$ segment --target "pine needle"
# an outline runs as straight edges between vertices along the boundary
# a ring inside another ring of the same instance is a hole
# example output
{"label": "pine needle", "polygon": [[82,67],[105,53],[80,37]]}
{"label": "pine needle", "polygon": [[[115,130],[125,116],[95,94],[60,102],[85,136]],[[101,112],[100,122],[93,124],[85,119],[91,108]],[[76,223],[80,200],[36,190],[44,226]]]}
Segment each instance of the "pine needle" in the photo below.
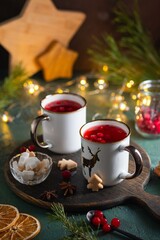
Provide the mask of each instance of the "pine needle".
{"label": "pine needle", "polygon": [[117,6],[114,11],[115,17],[113,21],[117,27],[117,31],[120,35],[120,38],[116,40],[113,36],[106,33],[102,35],[101,39],[94,38],[94,45],[88,51],[92,61],[97,65],[100,73],[106,74],[102,70],[103,65],[108,65],[109,69],[107,76],[108,80],[117,84],[122,84],[124,81],[124,79],[133,79],[136,84],[146,79],[159,79],[160,75],[160,56],[158,52],[155,48],[151,38],[150,34],[143,26],[141,22],[138,5],[138,1],[135,0],[134,10],[130,11],[125,4],[121,1],[119,1]]}
{"label": "pine needle", "polygon": [[97,239],[92,229],[84,220],[75,218],[74,216],[68,217],[67,216],[64,210],[64,209],[63,205],[59,203],[54,203],[56,204],[52,204],[51,208],[52,212],[52,214],[50,215],[53,220],[62,222],[64,228],[67,234],[68,232],[70,235],[66,234],[68,235],[62,239],[65,240],[95,240]]}
{"label": "pine needle", "polygon": [[12,103],[13,103],[14,100],[19,98],[20,97],[24,95],[23,86],[24,82],[28,79],[28,76],[25,70],[22,66],[21,64],[15,66],[9,76],[4,79],[4,82],[2,86],[0,86],[0,93],[1,91],[0,98],[0,112],[4,111],[5,108]]}

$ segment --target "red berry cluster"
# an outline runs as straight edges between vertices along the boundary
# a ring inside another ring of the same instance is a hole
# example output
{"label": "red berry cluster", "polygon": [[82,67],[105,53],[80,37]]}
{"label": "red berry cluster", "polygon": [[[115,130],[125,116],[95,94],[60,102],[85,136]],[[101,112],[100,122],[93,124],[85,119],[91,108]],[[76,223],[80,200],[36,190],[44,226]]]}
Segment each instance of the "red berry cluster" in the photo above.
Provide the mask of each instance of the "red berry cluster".
{"label": "red berry cluster", "polygon": [[109,232],[114,228],[118,228],[120,225],[120,220],[118,218],[114,218],[111,220],[111,224],[109,224],[107,220],[102,211],[98,210],[96,210],[95,209],[94,214],[91,219],[91,223],[94,227],[99,228],[101,227],[103,232],[105,233]]}
{"label": "red berry cluster", "polygon": [[75,111],[81,108],[82,106],[78,103],[74,101],[70,100],[57,100],[59,101],[55,101],[50,103],[45,106],[45,109],[52,112],[70,112]]}
{"label": "red berry cluster", "polygon": [[35,151],[36,149],[35,145],[29,145],[28,147],[24,146],[23,145],[20,149],[20,153],[26,152],[27,148],[29,151]]}
{"label": "red berry cluster", "polygon": [[116,126],[113,126],[108,124],[106,125],[102,125],[94,126],[88,129],[84,132],[84,138],[94,142],[105,143],[109,143],[118,141],[125,138],[127,135],[127,133],[122,129]]}
{"label": "red berry cluster", "polygon": [[150,134],[160,134],[160,113],[157,111],[148,107],[142,107],[140,112],[139,113],[139,117],[138,117],[136,122],[139,129],[144,132]]}

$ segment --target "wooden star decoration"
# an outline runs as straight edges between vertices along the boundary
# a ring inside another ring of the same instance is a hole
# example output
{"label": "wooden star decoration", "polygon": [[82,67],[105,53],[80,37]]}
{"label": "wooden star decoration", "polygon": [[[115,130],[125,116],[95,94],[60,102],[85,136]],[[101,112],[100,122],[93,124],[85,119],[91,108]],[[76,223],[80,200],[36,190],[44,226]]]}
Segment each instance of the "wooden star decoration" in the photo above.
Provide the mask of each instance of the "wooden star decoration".
{"label": "wooden star decoration", "polygon": [[10,66],[11,68],[20,63],[22,63],[29,75],[33,75],[35,73],[40,70],[40,65],[38,65],[36,61],[36,57],[40,55],[54,39],[59,42],[66,47],[67,47],[70,41],[83,22],[85,18],[85,14],[80,12],[66,11],[57,9],[51,0],[29,0],[24,7],[23,10],[19,16],[4,23],[0,25],[0,44],[9,52],[10,56]]}
{"label": "wooden star decoration", "polygon": [[37,58],[37,60],[43,70],[44,79],[47,81],[49,81],[53,80],[57,78],[68,78],[72,77],[72,71],[73,65],[78,56],[77,52],[75,52],[66,48],[59,43],[54,41],[49,47],[47,51],[46,51],[41,55]]}

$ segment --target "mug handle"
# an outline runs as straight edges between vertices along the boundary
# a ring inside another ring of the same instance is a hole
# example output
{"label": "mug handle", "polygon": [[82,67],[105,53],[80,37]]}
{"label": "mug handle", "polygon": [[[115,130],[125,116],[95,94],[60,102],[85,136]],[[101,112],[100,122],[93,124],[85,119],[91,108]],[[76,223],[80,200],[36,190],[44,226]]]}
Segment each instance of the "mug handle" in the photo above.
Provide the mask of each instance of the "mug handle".
{"label": "mug handle", "polygon": [[30,132],[31,138],[34,144],[38,146],[38,147],[45,148],[49,148],[53,145],[49,144],[43,142],[39,142],[37,135],[37,129],[39,125],[42,121],[47,121],[51,118],[48,115],[44,114],[42,115],[41,115],[35,118],[31,124],[31,127]]}
{"label": "mug handle", "polygon": [[142,171],[143,167],[143,162],[142,157],[139,151],[134,146],[128,145],[130,146],[121,146],[119,150],[122,151],[124,150],[130,153],[132,156],[135,162],[135,172],[131,173],[121,173],[119,176],[119,178],[126,179],[132,179],[140,175]]}
{"label": "mug handle", "polygon": [[100,113],[99,112],[95,113],[92,117],[92,120],[98,120],[104,118],[104,116]]}

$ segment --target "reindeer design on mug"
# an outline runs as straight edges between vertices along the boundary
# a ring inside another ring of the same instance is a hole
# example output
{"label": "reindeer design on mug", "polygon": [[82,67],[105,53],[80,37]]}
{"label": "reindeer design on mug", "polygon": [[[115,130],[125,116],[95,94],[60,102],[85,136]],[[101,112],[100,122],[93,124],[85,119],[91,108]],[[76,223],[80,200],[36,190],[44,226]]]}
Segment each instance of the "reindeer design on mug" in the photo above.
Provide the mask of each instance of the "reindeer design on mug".
{"label": "reindeer design on mug", "polygon": [[[98,148],[96,153],[94,154],[92,153],[90,148],[88,146],[88,149],[92,157],[92,158],[89,159],[82,157],[82,162],[84,170],[84,172],[86,175],[85,171],[85,167],[88,167],[89,173],[90,178],[91,176],[92,168],[94,167],[97,161],[101,161],[100,160],[98,156],[99,151],[100,153],[100,149]],[[84,152],[84,148],[82,145],[82,152]]]}

